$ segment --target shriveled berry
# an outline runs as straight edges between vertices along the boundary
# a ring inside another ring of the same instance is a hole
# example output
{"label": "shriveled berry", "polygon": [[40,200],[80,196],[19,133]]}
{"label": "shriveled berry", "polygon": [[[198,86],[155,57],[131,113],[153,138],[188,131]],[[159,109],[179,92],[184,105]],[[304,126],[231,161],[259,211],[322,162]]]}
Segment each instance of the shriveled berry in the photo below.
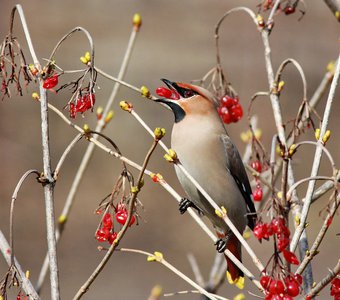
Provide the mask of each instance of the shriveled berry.
{"label": "shriveled berry", "polygon": [[106,213],[103,218],[102,225],[103,223],[103,227],[108,229],[111,230],[113,224],[110,213]]}
{"label": "shriveled berry", "polygon": [[300,285],[302,284],[303,280],[302,276],[299,274],[294,274],[293,277],[296,282]]}
{"label": "shriveled berry", "polygon": [[108,237],[108,241],[111,245],[117,237],[117,233],[115,232],[111,233],[110,233]]}
{"label": "shriveled berry", "polygon": [[284,11],[286,15],[289,15],[294,13],[295,11],[295,7],[293,6],[289,5],[285,7]]}
{"label": "shriveled berry", "polygon": [[289,238],[285,237],[284,235],[280,235],[277,240],[277,247],[280,252],[281,252],[285,249],[286,249],[289,244],[290,241]]}
{"label": "shriveled berry", "polygon": [[253,233],[256,238],[260,240],[265,237],[266,232],[265,232],[266,230],[265,225],[262,223],[258,223],[254,228]]}
{"label": "shriveled berry", "polygon": [[46,79],[45,80],[43,84],[43,88],[46,89],[51,89],[55,87],[58,83],[58,74],[56,74]]}
{"label": "shriveled berry", "polygon": [[297,265],[299,264],[299,261],[295,254],[292,252],[287,250],[283,250],[283,255],[286,261],[292,264]]}

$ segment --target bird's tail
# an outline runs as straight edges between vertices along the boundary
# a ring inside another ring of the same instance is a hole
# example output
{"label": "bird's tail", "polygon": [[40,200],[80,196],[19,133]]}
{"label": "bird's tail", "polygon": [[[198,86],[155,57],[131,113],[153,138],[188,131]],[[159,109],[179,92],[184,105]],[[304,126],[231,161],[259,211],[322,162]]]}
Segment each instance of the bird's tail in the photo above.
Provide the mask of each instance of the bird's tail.
{"label": "bird's tail", "polygon": [[[229,283],[231,284],[235,284],[238,288],[243,289],[244,287],[244,274],[231,260],[231,259],[226,256],[227,266],[227,278]],[[231,235],[228,241],[227,245],[227,249],[240,261],[242,261],[241,258],[241,245],[239,241],[235,235]]]}

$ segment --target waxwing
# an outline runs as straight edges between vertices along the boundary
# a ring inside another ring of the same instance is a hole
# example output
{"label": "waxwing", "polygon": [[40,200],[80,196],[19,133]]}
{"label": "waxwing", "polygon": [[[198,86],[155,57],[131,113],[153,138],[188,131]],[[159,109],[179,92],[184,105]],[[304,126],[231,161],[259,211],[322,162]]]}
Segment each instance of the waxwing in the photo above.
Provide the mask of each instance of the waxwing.
{"label": "waxwing", "polygon": [[[228,216],[241,234],[247,225],[253,230],[256,217],[256,213],[252,197],[252,193],[248,178],[240,155],[236,147],[231,140],[218,114],[213,95],[204,88],[184,83],[177,83],[162,79],[172,93],[171,97],[157,99],[156,101],[165,104],[173,111],[175,119],[171,137],[171,146],[176,152],[179,160],[185,168],[214,200],[219,207],[224,206],[227,210]],[[194,207],[211,221],[220,239],[216,244],[217,250],[222,253],[228,248],[241,262],[241,244],[221,218],[215,214],[215,210],[179,168],[175,164],[176,174],[188,197],[183,199],[180,204],[180,212],[184,213],[189,206]],[[230,283],[244,282],[243,273],[227,256],[227,276]]]}

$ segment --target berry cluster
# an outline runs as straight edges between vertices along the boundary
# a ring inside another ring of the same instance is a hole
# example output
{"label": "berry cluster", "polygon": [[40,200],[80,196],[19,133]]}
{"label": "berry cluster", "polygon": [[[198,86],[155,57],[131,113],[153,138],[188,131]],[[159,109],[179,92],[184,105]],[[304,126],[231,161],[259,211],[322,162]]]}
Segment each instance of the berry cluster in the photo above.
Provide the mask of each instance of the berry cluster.
{"label": "berry cluster", "polygon": [[334,300],[340,300],[340,277],[337,277],[333,279],[331,283],[331,288],[330,295],[333,296],[334,296]]}
{"label": "berry cluster", "polygon": [[256,225],[253,232],[256,238],[260,240],[264,238],[265,239],[269,239],[269,237],[275,234],[276,236],[275,243],[276,241],[276,247],[278,252],[282,252],[284,257],[286,261],[292,264],[298,265],[299,261],[295,254],[287,249],[289,245],[290,241],[290,231],[286,224],[286,220],[280,216],[272,219],[271,223],[263,223],[261,222]]}
{"label": "berry cluster", "polygon": [[76,103],[70,103],[69,105],[69,109],[70,117],[74,119],[75,118],[77,113],[81,113],[82,114],[87,110],[92,109],[95,103],[95,95],[92,93],[87,93],[83,95],[79,95],[76,101]]}
{"label": "berry cluster", "polygon": [[298,274],[292,275],[290,274],[282,280],[273,278],[272,276],[264,275],[260,278],[260,283],[265,290],[266,294],[265,300],[291,300],[300,294],[300,286],[302,283],[302,276]]}
{"label": "berry cluster", "polygon": [[224,123],[229,124],[233,122],[234,123],[238,122],[242,117],[243,115],[243,111],[242,107],[239,102],[239,98],[237,96],[233,97],[226,95],[225,96],[221,98],[219,107],[218,108],[218,112]]}
{"label": "berry cluster", "polygon": [[[117,232],[114,231],[114,227],[113,218],[120,224],[123,225],[126,223],[128,216],[128,212],[126,207],[125,204],[120,203],[117,206],[114,213],[108,213],[110,212],[105,213],[103,217],[102,218],[99,229],[96,232],[95,236],[97,240],[97,241],[102,242],[108,241],[111,245],[117,237]],[[130,226],[131,226],[135,223],[136,219],[136,218],[133,214],[129,225]],[[99,214],[103,213],[101,211],[97,211],[98,215]]]}
{"label": "berry cluster", "polygon": [[[262,187],[257,177],[255,177],[256,181],[256,187],[254,191],[253,192],[253,197],[254,201],[261,201],[263,197],[263,192]],[[251,165],[252,168],[259,173],[263,172],[262,171],[262,165],[260,161],[258,160],[256,160],[252,162]]]}
{"label": "berry cluster", "polygon": [[163,87],[158,87],[156,90],[156,94],[161,97],[174,100],[178,100],[180,97],[180,95],[175,91],[173,91],[167,88]]}

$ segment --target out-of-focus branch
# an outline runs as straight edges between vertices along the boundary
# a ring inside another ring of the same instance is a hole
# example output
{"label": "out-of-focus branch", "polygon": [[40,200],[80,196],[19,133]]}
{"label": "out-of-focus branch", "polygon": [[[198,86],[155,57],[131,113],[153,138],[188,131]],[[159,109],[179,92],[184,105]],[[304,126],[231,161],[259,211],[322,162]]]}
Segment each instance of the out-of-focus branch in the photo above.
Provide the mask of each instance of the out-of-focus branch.
{"label": "out-of-focus branch", "polygon": [[340,0],[324,0],[325,3],[329,8],[332,12],[333,14],[340,23]]}

